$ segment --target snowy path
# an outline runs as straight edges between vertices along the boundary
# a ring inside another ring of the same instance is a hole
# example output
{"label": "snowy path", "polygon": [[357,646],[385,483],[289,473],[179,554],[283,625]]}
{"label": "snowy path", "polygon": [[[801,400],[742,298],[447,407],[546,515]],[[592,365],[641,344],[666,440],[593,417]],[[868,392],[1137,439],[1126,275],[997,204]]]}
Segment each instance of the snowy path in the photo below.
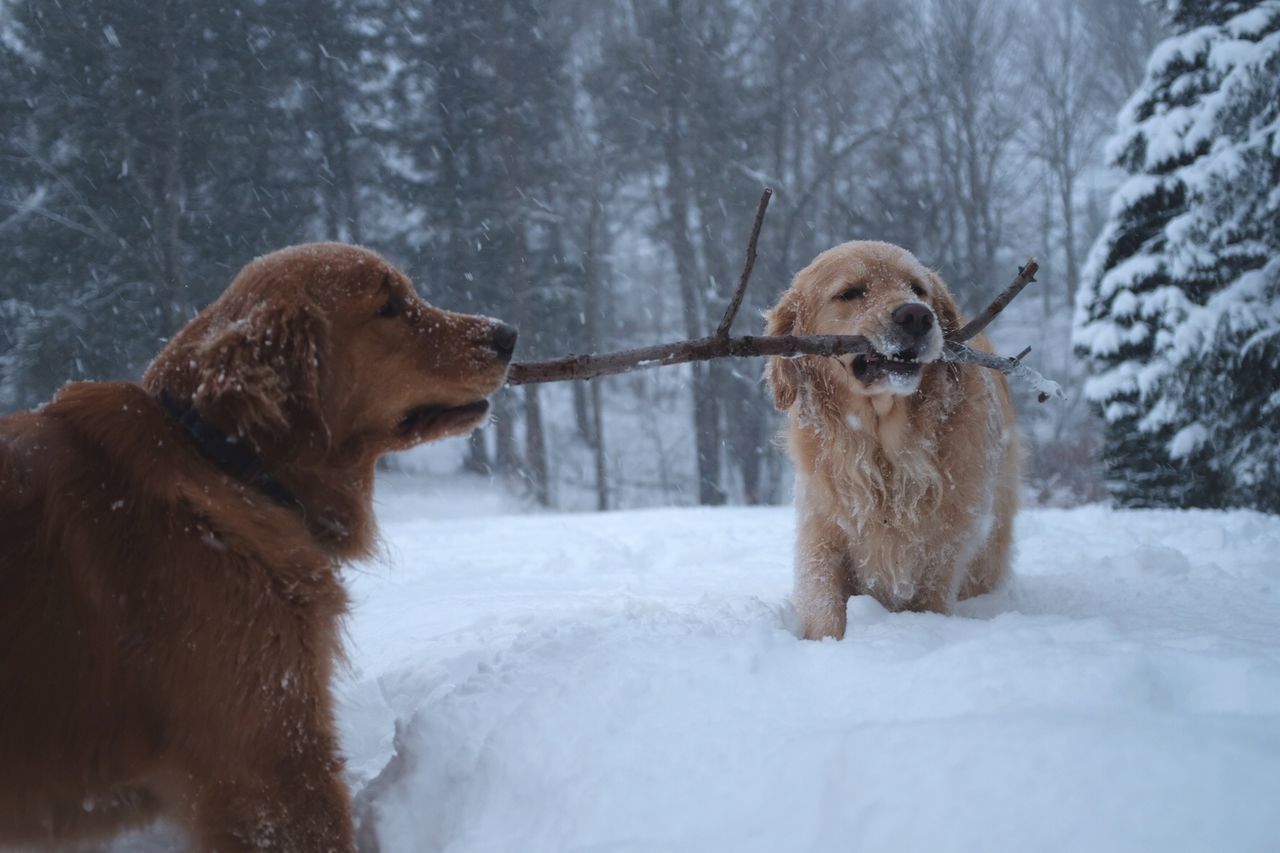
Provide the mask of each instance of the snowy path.
{"label": "snowy path", "polygon": [[397,485],[380,493],[387,558],[353,575],[352,672],[340,691],[352,784],[370,802],[383,852],[415,851],[1276,850],[1280,822],[1280,519],[1253,514],[1028,510],[1018,521],[1018,581],[1010,592],[966,604],[958,617],[887,613],[869,599],[854,599],[845,642],[804,643],[789,633],[790,509],[663,510],[606,514],[438,518],[442,504],[420,501]]}

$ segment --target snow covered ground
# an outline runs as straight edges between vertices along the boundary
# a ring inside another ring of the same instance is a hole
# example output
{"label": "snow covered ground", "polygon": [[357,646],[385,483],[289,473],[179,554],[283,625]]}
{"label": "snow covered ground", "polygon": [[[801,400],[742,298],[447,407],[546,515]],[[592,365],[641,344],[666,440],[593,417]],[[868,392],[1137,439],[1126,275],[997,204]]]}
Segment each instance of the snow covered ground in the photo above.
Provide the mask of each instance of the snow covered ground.
{"label": "snow covered ground", "polygon": [[890,614],[866,597],[853,600],[845,642],[796,640],[788,603],[792,512],[788,509],[657,510],[596,515],[491,515],[439,518],[439,500],[417,499],[405,481],[380,492],[388,557],[354,575],[353,671],[341,690],[351,775],[386,851],[1275,850],[1280,822],[1280,519],[1249,513],[1031,510],[1019,517],[1017,582],[1007,593],[964,604],[958,616]]}
{"label": "snow covered ground", "polygon": [[352,787],[365,815],[365,843],[388,853],[586,851],[1276,851],[1280,822],[1280,518],[1248,513],[1028,509],[1018,519],[1017,583],[1004,593],[965,603],[957,616],[889,614],[867,597],[850,602],[850,635],[842,642],[797,640],[789,604],[791,509],[672,509],[593,514],[513,514],[510,503],[485,489],[430,491],[400,474],[379,485],[385,555],[348,575],[356,606],[349,626],[352,667],[339,690]]}

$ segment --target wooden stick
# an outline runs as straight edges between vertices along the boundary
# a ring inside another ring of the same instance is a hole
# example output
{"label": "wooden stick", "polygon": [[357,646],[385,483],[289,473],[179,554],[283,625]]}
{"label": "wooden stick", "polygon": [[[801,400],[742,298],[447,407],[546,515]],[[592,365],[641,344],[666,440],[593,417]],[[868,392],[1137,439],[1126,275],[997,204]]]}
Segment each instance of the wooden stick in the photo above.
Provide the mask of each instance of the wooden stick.
{"label": "wooden stick", "polygon": [[[512,385],[589,379],[641,369],[728,357],[761,357],[834,356],[875,352],[868,340],[861,336],[754,336],[724,337],[714,335],[691,340],[684,340],[608,353],[572,355],[545,361],[512,363],[506,383]],[[943,359],[956,364],[976,364],[1008,374],[1016,373],[1030,347],[1012,359],[975,350],[950,335],[944,348]],[[998,306],[992,316],[1000,313],[1004,306]]]}
{"label": "wooden stick", "polygon": [[[868,354],[876,351],[864,336],[744,336],[725,338],[714,335],[696,339],[678,341],[610,353],[573,355],[547,361],[512,363],[506,384],[515,385],[573,380],[585,380],[642,369],[729,357],[758,357],[837,356],[849,354]],[[976,364],[1008,374],[1016,373],[1020,360],[975,350],[960,342],[948,341],[941,359],[954,364]]]}
{"label": "wooden stick", "polygon": [[948,362],[961,364],[970,363],[994,370],[1019,379],[1030,385],[1037,393],[1038,402],[1043,403],[1050,399],[1066,399],[1065,393],[1058,383],[1045,377],[1021,362],[1029,351],[1030,346],[1016,357],[1006,357],[975,350],[962,343],[949,339],[944,346],[943,359]]}
{"label": "wooden stick", "polygon": [[806,355],[835,356],[851,353],[868,353],[874,351],[866,338],[861,336],[756,336],[724,337],[714,335],[691,340],[685,340],[603,354],[572,355],[547,361],[512,364],[506,382],[513,385],[543,382],[590,379],[640,369],[727,357],[792,356]]}
{"label": "wooden stick", "polygon": [[948,337],[952,341],[963,343],[981,333],[990,323],[1021,291],[1026,285],[1034,281],[1039,265],[1033,256],[1024,265],[1019,267],[1017,275],[1008,287],[982,312],[970,322]]}
{"label": "wooden stick", "polygon": [[745,262],[735,291],[728,305],[715,334],[719,338],[727,338],[736,315],[740,307],[756,260],[758,238],[772,194],[772,189],[766,186],[759,201],[747,248]]}
{"label": "wooden stick", "polygon": [[[512,363],[506,384],[515,385],[573,380],[585,380],[647,368],[730,357],[762,357],[835,356],[876,352],[863,336],[729,336],[729,330],[740,307],[755,263],[758,238],[772,193],[766,187],[758,205],[740,279],[715,333],[702,338],[684,340],[608,353],[571,355],[545,361]],[[1038,391],[1041,403],[1051,396],[1063,397],[1060,387],[1021,363],[1031,348],[1012,358],[975,350],[964,344],[983,330],[1034,279],[1039,265],[1032,257],[1019,270],[1012,283],[975,319],[945,339],[942,360],[955,364],[974,364],[1028,380]]]}

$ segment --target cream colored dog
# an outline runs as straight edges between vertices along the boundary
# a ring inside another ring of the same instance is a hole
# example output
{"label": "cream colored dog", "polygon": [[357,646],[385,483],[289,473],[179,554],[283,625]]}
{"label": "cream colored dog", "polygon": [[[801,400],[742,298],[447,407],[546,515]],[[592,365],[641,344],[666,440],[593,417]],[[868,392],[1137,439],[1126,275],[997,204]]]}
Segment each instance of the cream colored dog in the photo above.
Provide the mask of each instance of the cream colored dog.
{"label": "cream colored dog", "polygon": [[[797,471],[798,540],[796,550],[794,603],[806,638],[844,637],[849,595],[870,593],[888,609],[947,612],[955,600],[991,591],[1009,572],[1012,524],[1017,505],[1019,450],[1008,384],[1002,375],[980,366],[943,363],[943,336],[960,325],[957,307],[940,278],[904,249],[886,243],[856,241],[829,249],[801,271],[767,318],[767,335],[866,335],[877,352],[867,356],[771,358],[765,372],[778,409],[789,412],[788,447]],[[983,337],[970,342],[978,349],[991,349]]]}

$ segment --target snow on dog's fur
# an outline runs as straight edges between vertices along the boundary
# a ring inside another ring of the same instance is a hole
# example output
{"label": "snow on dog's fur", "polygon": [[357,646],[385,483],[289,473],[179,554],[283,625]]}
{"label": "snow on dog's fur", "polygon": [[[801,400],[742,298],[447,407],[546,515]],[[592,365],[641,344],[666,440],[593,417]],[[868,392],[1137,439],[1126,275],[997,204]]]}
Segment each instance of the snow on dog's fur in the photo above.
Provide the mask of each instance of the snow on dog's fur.
{"label": "snow on dog's fur", "polygon": [[[794,601],[805,638],[844,637],[848,596],[869,593],[890,609],[947,612],[956,599],[991,591],[1008,573],[1013,516],[1016,510],[1019,455],[1012,405],[1005,377],[982,367],[942,362],[943,336],[961,324],[956,305],[940,278],[904,249],[885,243],[856,241],[825,251],[800,273],[767,318],[767,335],[865,335],[877,352],[867,356],[771,358],[765,371],[778,409],[788,412],[787,444],[797,471],[798,531]],[[989,345],[981,337],[970,343],[989,352]]]}
{"label": "snow on dog's fur", "polygon": [[[343,561],[369,554],[376,536],[371,504],[375,461],[386,452],[469,431],[487,417],[487,396],[502,386],[516,331],[487,318],[445,312],[423,303],[405,276],[373,252],[340,244],[315,244],[278,251],[246,266],[224,294],[172,338],[141,383],[71,383],[43,408],[0,419],[0,843],[68,845],[167,815],[187,827],[198,850],[348,851],[355,847],[337,740],[329,682],[340,657],[340,622],[348,600],[337,573]],[[264,468],[296,501],[284,500],[214,464],[159,399],[162,391],[239,445],[252,447]]]}

